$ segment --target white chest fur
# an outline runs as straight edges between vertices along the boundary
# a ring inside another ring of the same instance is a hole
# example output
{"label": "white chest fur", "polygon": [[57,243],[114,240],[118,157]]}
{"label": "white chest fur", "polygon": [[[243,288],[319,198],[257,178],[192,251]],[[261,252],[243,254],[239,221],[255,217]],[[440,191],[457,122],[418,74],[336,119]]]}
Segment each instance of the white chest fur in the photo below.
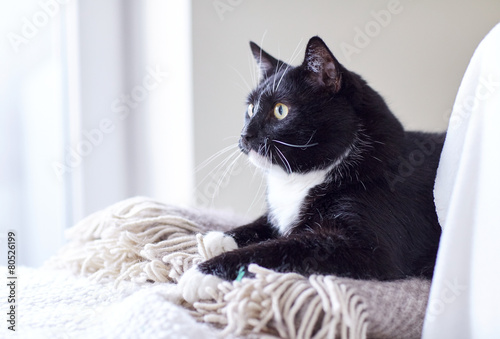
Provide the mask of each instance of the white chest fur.
{"label": "white chest fur", "polygon": [[327,174],[331,168],[323,170],[312,171],[304,174],[294,173],[289,174],[277,166],[273,166],[267,173],[268,197],[269,211],[272,223],[279,228],[281,234],[287,233],[299,220],[301,209],[305,199],[308,195],[310,190],[314,187],[324,182]]}

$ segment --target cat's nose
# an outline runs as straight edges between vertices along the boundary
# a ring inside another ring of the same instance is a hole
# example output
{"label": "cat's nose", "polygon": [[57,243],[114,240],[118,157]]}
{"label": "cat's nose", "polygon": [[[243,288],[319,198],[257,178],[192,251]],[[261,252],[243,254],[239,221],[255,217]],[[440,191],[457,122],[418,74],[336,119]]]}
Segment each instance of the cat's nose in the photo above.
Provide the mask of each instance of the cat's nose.
{"label": "cat's nose", "polygon": [[244,132],[242,132],[240,136],[243,141],[248,143],[254,136],[253,133],[246,131]]}
{"label": "cat's nose", "polygon": [[254,136],[253,133],[250,133],[246,130],[241,133],[239,145],[241,149],[244,153],[248,153],[251,149],[251,147],[250,143]]}

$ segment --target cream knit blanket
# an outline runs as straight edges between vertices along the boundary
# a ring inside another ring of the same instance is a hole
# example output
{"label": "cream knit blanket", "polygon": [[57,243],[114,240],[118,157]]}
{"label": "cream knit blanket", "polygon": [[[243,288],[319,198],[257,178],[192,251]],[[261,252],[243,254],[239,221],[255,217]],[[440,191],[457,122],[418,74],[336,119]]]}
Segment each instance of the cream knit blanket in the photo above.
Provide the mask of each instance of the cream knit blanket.
{"label": "cream knit blanket", "polygon": [[97,284],[113,284],[117,290],[126,286],[171,286],[167,300],[187,309],[196,320],[211,324],[220,329],[221,336],[235,335],[240,336],[250,335],[289,338],[416,338],[420,337],[430,284],[427,280],[413,279],[390,282],[363,281],[327,276],[314,275],[308,278],[292,273],[278,273],[253,265],[248,269],[257,275],[253,280],[245,278],[240,282],[223,282],[211,293],[214,299],[190,305],[181,298],[181,291],[175,291],[177,282],[183,273],[193,265],[204,260],[202,238],[196,234],[211,230],[223,230],[238,225],[240,221],[224,215],[168,206],[147,198],[137,197],[120,202],[88,217],[68,231],[69,242],[59,253],[46,264],[44,269],[71,270],[74,274],[88,277]]}

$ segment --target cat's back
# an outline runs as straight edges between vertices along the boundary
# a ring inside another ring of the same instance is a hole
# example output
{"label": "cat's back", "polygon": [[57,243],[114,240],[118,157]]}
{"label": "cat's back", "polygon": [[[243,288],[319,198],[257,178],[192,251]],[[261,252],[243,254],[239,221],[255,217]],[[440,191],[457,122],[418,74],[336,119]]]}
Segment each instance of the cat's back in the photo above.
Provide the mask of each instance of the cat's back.
{"label": "cat's back", "polygon": [[413,190],[419,187],[429,190],[433,189],[437,168],[439,164],[440,157],[444,142],[445,137],[445,133],[410,132],[406,132],[402,148],[401,153],[396,162],[397,166],[395,174],[401,182]]}
{"label": "cat's back", "polygon": [[[416,163],[423,162],[430,162],[433,164],[438,163],[444,142],[446,133],[434,133],[414,131],[407,131],[405,134],[405,143],[403,152]],[[421,156],[423,160],[418,160]]]}

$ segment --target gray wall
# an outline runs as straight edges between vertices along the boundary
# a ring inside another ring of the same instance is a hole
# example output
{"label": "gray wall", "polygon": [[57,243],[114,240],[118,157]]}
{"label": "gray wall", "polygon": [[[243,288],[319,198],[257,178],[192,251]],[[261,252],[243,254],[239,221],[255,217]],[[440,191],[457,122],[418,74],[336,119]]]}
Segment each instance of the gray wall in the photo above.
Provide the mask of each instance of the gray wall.
{"label": "gray wall", "polygon": [[[300,52],[292,64],[301,63],[305,45],[311,36],[318,35],[324,39],[341,63],[360,74],[383,95],[393,111],[408,129],[439,131],[445,129],[454,99],[463,74],[475,48],[482,38],[500,19],[500,1],[467,1],[421,1],[348,1],[224,0],[216,1],[194,0],[193,7],[195,160],[198,165],[224,147],[236,143],[242,124],[248,85],[253,86],[255,69],[248,45],[248,40],[253,40],[274,56],[290,63],[294,50]],[[264,183],[244,157],[240,157],[231,174],[221,179],[222,172],[231,162],[217,168],[225,157],[221,156],[196,173],[197,201],[200,206],[227,209],[252,217],[257,215],[263,208]]]}

